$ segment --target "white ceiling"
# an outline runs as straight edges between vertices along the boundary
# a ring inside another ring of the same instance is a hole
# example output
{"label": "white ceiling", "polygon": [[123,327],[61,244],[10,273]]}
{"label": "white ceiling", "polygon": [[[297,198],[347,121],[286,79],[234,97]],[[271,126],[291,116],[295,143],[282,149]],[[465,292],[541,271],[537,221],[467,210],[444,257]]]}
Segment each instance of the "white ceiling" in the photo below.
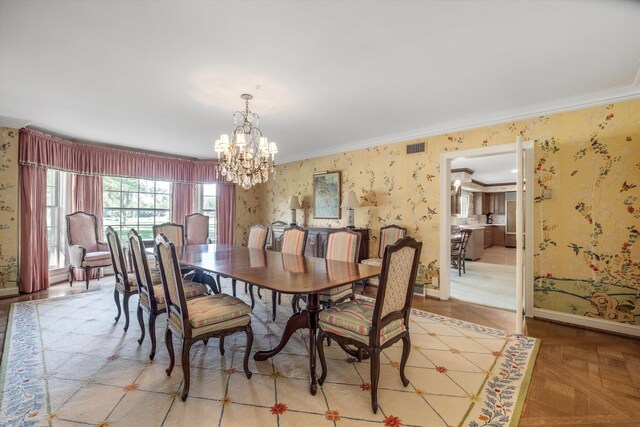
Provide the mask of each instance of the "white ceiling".
{"label": "white ceiling", "polygon": [[280,146],[280,162],[476,125],[600,102],[637,97],[640,93],[640,1],[553,1],[332,2],[112,1],[0,1],[0,115],[5,123],[24,123],[69,138],[203,158],[212,157],[213,137],[233,129],[232,112],[243,107],[241,92],[254,93],[253,110],[261,115],[261,129]]}
{"label": "white ceiling", "polygon": [[516,157],[515,153],[469,158],[460,158],[452,160],[451,165],[451,169],[469,169],[474,171],[471,179],[486,184],[496,184],[515,183],[517,174],[511,171],[516,170]]}

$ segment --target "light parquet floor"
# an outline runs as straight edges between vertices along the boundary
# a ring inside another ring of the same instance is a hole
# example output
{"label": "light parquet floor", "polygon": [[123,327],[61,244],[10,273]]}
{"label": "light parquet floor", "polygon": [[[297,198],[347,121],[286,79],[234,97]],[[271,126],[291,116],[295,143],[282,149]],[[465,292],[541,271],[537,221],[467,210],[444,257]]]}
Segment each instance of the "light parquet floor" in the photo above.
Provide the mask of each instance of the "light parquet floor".
{"label": "light parquet floor", "polygon": [[[519,426],[603,426],[640,427],[640,340],[534,319],[527,319],[525,334],[541,339],[541,345]],[[515,322],[513,312],[457,301],[441,301],[429,298],[415,297],[414,308],[510,331],[514,330]],[[13,298],[0,299],[0,342],[3,346],[9,308],[12,302],[40,299],[86,292],[83,283],[78,282],[71,288],[66,284],[52,286],[49,290]],[[91,283],[89,293],[93,289],[113,286],[112,278],[105,278]],[[365,295],[375,296],[375,288],[369,287]]]}

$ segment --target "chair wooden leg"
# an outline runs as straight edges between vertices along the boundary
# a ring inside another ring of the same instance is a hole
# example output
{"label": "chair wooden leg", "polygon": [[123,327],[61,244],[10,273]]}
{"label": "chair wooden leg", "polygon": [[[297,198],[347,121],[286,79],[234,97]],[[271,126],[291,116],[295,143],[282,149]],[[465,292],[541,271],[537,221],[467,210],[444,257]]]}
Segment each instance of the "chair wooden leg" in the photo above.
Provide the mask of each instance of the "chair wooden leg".
{"label": "chair wooden leg", "polygon": [[129,325],[129,299],[131,295],[131,294],[125,292],[123,296],[123,308],[125,319],[124,331],[127,332]]}
{"label": "chair wooden leg", "polygon": [[236,296],[236,287],[237,283],[236,279],[232,279],[232,294],[235,298]]}
{"label": "chair wooden leg", "polygon": [[263,298],[261,292],[262,287],[261,289],[261,287],[257,287],[257,292],[259,299],[262,299]]}
{"label": "chair wooden leg", "polygon": [[282,299],[281,300],[282,296],[282,293],[280,292],[276,293],[278,294],[278,305],[281,305]]}
{"label": "chair wooden leg", "polygon": [[377,395],[377,391],[380,369],[380,349],[376,347],[369,348],[370,362],[371,400],[371,406],[374,413],[377,413],[378,407]]}
{"label": "chair wooden leg", "polygon": [[219,350],[221,355],[224,355],[225,351],[224,344],[224,336],[219,338]]}
{"label": "chair wooden leg", "polygon": [[86,288],[88,290],[89,283],[90,277],[91,267],[86,267],[84,268],[85,272]]}
{"label": "chair wooden leg", "polygon": [[324,353],[323,345],[323,341],[326,335],[323,330],[320,330],[317,337],[317,344],[316,346],[318,358],[319,358],[322,370],[322,372],[318,380],[318,385],[322,385],[325,380],[327,376],[327,368],[326,361]]}
{"label": "chair wooden leg", "polygon": [[114,289],[114,298],[117,309],[118,310],[117,315],[115,318],[115,323],[117,323],[118,322],[121,315],[121,308],[119,296],[119,293],[117,289]]}
{"label": "chair wooden leg", "polygon": [[297,304],[299,297],[299,296],[294,294],[292,297],[292,302],[291,300],[292,307],[292,311],[294,314],[298,312],[297,308]]}
{"label": "chair wooden leg", "polygon": [[184,378],[183,389],[181,396],[182,401],[185,401],[188,396],[190,384],[190,349],[192,345],[192,341],[189,339],[185,339],[187,340],[183,340],[182,358],[183,378]]}
{"label": "chair wooden leg", "polygon": [[152,361],[154,357],[156,349],[156,331],[155,333],[156,326],[156,322],[157,314],[150,311],[149,314],[149,334],[151,342],[151,351],[149,357]]}
{"label": "chair wooden leg", "polygon": [[275,323],[276,317],[276,311],[277,297],[277,293],[276,291],[272,291],[272,319]]}
{"label": "chair wooden leg", "polygon": [[70,287],[71,287],[73,283],[73,279],[74,267],[70,266],[69,265],[68,271],[69,269],[69,281]]}
{"label": "chair wooden leg", "polygon": [[253,292],[253,285],[251,284],[249,284],[249,291],[251,302],[251,309],[253,310],[255,306],[255,300]]}
{"label": "chair wooden leg", "polygon": [[410,335],[409,337],[408,333],[402,338],[403,344],[403,349],[401,358],[400,369],[400,376],[403,384],[406,388],[410,382],[406,377],[405,372],[405,368],[410,354],[411,346]]}
{"label": "chair wooden leg", "polygon": [[141,345],[144,340],[145,336],[145,330],[143,316],[143,311],[142,307],[139,303],[138,305],[137,312],[137,317],[140,327],[141,331],[141,335],[139,339],[138,340],[139,345]]}
{"label": "chair wooden leg", "polygon": [[175,358],[172,340],[172,333],[168,326],[165,332],[165,342],[170,359],[170,363],[168,368],[165,371],[168,376],[170,375],[175,365]]}
{"label": "chair wooden leg", "polygon": [[244,357],[243,362],[243,368],[246,376],[249,380],[253,374],[249,369],[249,357],[251,352],[253,341],[253,333],[250,321],[245,328],[246,338],[246,344]]}

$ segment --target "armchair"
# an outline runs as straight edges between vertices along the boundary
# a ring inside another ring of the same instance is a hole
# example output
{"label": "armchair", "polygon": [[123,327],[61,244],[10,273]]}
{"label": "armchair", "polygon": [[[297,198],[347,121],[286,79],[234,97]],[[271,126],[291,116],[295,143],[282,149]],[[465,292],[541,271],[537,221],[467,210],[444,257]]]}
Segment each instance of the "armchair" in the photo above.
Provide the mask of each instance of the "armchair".
{"label": "armchair", "polygon": [[68,246],[70,262],[69,267],[69,282],[71,287],[73,285],[74,275],[74,271],[77,267],[83,269],[85,273],[86,287],[88,289],[91,271],[92,269],[107,267],[112,265],[112,261],[108,246],[107,244],[99,241],[99,237],[96,216],[82,211],[78,211],[66,216]]}
{"label": "armchair", "polygon": [[209,234],[209,217],[199,213],[193,213],[185,217],[185,243],[188,245],[194,245],[210,243]]}

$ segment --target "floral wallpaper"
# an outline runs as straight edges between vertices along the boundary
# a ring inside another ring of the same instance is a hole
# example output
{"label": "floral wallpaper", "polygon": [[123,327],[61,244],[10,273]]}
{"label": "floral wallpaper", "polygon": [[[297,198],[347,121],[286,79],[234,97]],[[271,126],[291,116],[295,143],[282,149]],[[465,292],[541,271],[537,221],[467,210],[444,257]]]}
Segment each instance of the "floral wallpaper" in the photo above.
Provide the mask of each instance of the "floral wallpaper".
{"label": "floral wallpaper", "polygon": [[[640,247],[637,243],[640,224],[640,99],[615,104],[517,121],[353,151],[280,165],[275,179],[248,192],[238,190],[237,239],[244,239],[251,223],[259,222],[267,224],[276,220],[290,221],[289,198],[295,194],[301,196],[304,213],[298,210],[298,222],[307,226],[324,226],[341,227],[346,225],[346,213],[338,220],[317,220],[312,217],[312,178],[314,171],[342,171],[342,192],[355,191],[362,205],[355,212],[355,226],[371,228],[370,253],[377,253],[380,226],[398,224],[408,228],[408,234],[423,242],[420,279],[432,287],[431,278],[438,274],[439,228],[439,155],[443,152],[512,143],[517,135],[535,141],[534,273],[536,307],[618,322],[640,325]],[[426,152],[406,155],[405,145],[418,142],[426,142]],[[551,189],[552,197],[546,200],[542,195],[545,189]]]}
{"label": "floral wallpaper", "polygon": [[244,190],[240,186],[236,186],[236,203],[235,222],[234,239],[236,245],[246,245],[248,240],[248,235],[250,227],[255,224],[260,223],[259,216],[259,205],[260,201],[259,192],[259,187],[254,187],[248,190]]}
{"label": "floral wallpaper", "polygon": [[18,129],[0,127],[0,134],[0,288],[16,287],[18,246],[18,172]]}

